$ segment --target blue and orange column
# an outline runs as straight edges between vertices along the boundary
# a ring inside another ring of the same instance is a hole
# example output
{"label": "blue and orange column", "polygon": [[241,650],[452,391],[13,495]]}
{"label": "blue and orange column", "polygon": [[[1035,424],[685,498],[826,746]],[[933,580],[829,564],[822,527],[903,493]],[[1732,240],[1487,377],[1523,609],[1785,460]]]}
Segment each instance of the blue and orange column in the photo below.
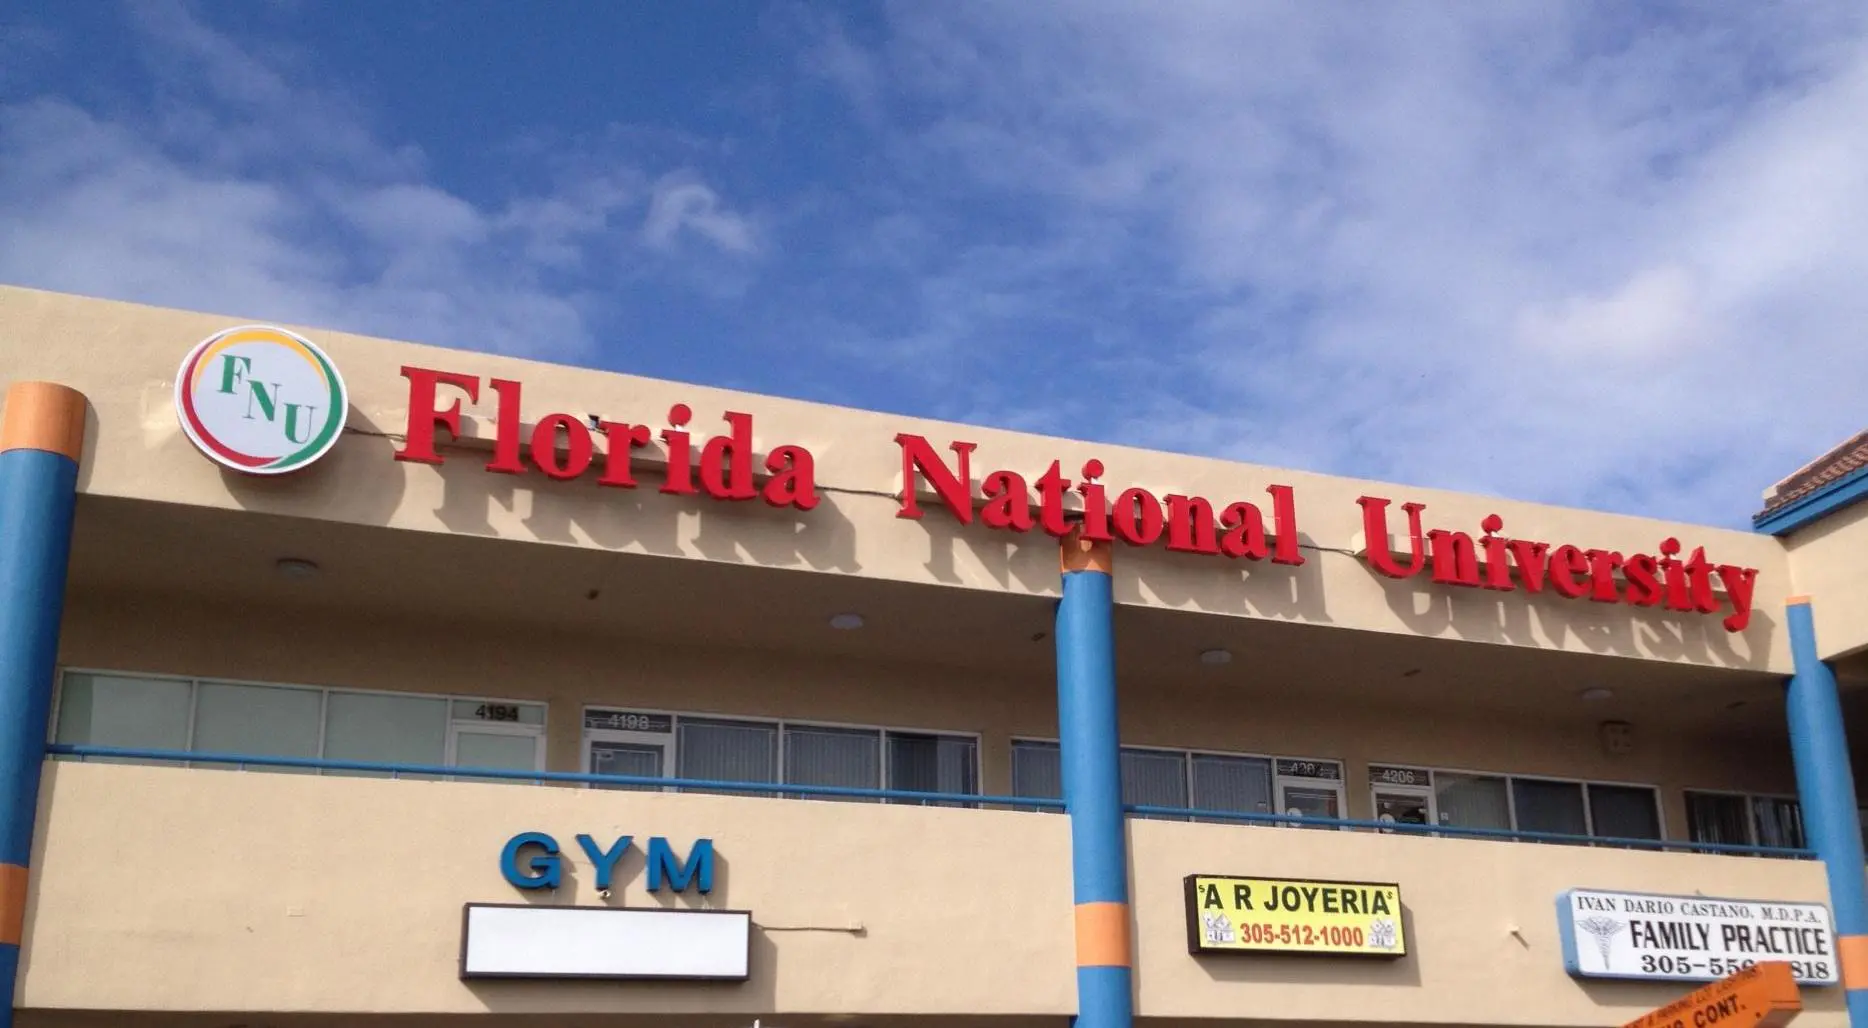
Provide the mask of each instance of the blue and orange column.
{"label": "blue and orange column", "polygon": [[1819,657],[1809,597],[1792,597],[1787,601],[1786,618],[1794,666],[1786,696],[1789,731],[1802,813],[1810,844],[1825,866],[1837,938],[1837,955],[1851,1026],[1868,1028],[1868,878],[1851,767],[1836,683],[1831,669]]}
{"label": "blue and orange column", "polygon": [[22,382],[8,388],[0,418],[0,983],[7,1001],[0,1005],[0,1028],[10,1028],[24,923],[30,858],[61,622],[77,479],[85,428],[85,399],[72,389],[50,383]]}
{"label": "blue and orange column", "polygon": [[1126,838],[1121,791],[1113,635],[1111,544],[1088,542],[1073,534],[1064,540],[1061,548],[1062,594],[1056,613],[1058,692],[1063,792],[1071,828],[1078,993],[1078,1012],[1074,1023],[1082,1028],[1129,1028],[1132,1021],[1132,962]]}

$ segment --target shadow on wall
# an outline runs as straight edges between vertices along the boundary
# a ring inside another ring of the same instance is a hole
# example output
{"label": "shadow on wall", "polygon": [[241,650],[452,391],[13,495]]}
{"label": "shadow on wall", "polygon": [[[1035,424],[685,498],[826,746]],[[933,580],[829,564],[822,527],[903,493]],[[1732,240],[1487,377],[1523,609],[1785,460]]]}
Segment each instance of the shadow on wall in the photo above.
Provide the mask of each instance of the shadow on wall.
{"label": "shadow on wall", "polygon": [[[100,437],[100,421],[95,407],[87,397],[85,401],[84,432],[82,458],[78,463],[78,474],[75,487],[79,493],[85,492],[88,488],[95,464],[92,458]],[[0,388],[0,397],[4,397],[4,390]]]}
{"label": "shadow on wall", "polygon": [[[1299,534],[1299,545],[1305,548],[1306,563],[1295,567],[1269,562],[1168,551],[1163,546],[1137,547],[1114,543],[1115,598],[1118,603],[1150,603],[1209,612],[1329,623],[1322,572],[1310,536]],[[928,553],[924,566],[940,582],[959,586],[982,576],[1002,586],[1017,586],[1030,593],[1056,593],[1059,583],[1059,540],[1037,528],[1023,534],[960,523],[941,512],[930,512],[914,523],[927,536]],[[962,573],[963,562],[979,568],[976,574]]]}
{"label": "shadow on wall", "polygon": [[[587,889],[592,901],[581,905],[601,905],[614,908],[707,909],[733,909],[727,899],[731,894],[731,861],[719,848],[712,850],[712,892],[703,894],[693,887],[676,894],[666,886],[659,892],[646,892],[647,865],[646,838],[638,838],[617,862],[612,871],[610,896],[604,899],[592,883]],[[580,877],[588,874],[594,881],[595,872],[576,842],[572,842],[561,853],[559,862],[561,881],[557,889],[508,889],[529,905],[548,907],[579,905]],[[689,855],[689,849],[677,847],[678,855],[684,858]],[[613,839],[596,839],[599,844],[614,843]]]}
{"label": "shadow on wall", "polygon": [[[466,980],[466,988],[492,1013],[604,1012],[702,1004],[717,1010],[722,1003],[736,1010],[769,1011],[775,999],[778,958],[776,943],[758,923],[758,911],[753,911],[748,980],[741,982],[698,981],[536,980]],[[692,889],[682,893],[645,893],[646,856],[641,845],[632,846],[613,871],[615,887],[608,899],[598,899],[592,885],[588,893],[594,900],[580,905],[643,909],[738,909],[730,903],[731,863],[717,848],[713,856],[713,889],[705,896]],[[580,854],[574,858],[567,856],[562,865],[563,882],[557,890],[513,890],[534,906],[578,906],[579,875],[594,874]]]}
{"label": "shadow on wall", "polygon": [[[726,502],[707,497],[663,494],[655,477],[643,475],[634,489],[599,486],[594,471],[574,480],[556,481],[534,469],[521,476],[486,471],[487,453],[473,450],[446,450],[444,464],[416,466],[441,478],[440,501],[432,513],[452,533],[490,537],[502,535],[493,522],[516,520],[537,541],[574,545],[585,539],[604,550],[635,550],[660,556],[699,556],[716,560],[739,560],[741,554],[760,565],[852,573],[862,570],[856,558],[854,525],[837,507],[835,495],[820,492],[820,503],[809,512],[770,506],[760,501]],[[390,525],[404,504],[410,465],[394,459],[397,444],[353,407],[344,444],[304,471],[274,479],[223,471],[228,492],[242,508],[256,512],[323,516],[371,525]],[[681,547],[682,521],[695,523],[690,550]]]}
{"label": "shadow on wall", "polygon": [[[1380,576],[1353,555],[1318,547],[1315,539],[1299,535],[1303,565],[1173,552],[1158,544],[1144,548],[1115,543],[1116,601],[1317,624],[1334,623],[1325,586],[1325,562],[1350,561],[1379,586],[1392,614],[1415,635],[1563,649],[1575,644],[1590,652],[1761,669],[1768,664],[1779,621],[1756,608],[1744,633],[1727,633],[1719,615],[1681,615],[1657,609],[1435,584],[1425,575],[1399,580]],[[822,490],[813,510],[660,492],[660,476],[642,473],[636,488],[601,487],[595,470],[571,481],[555,481],[535,469],[521,476],[487,472],[482,450],[449,450],[442,466],[424,466],[416,473],[440,475],[439,501],[432,513],[450,532],[490,537],[512,534],[515,524],[539,541],[723,561],[846,573],[860,573],[855,526],[838,504],[873,502],[873,498]],[[409,466],[393,459],[396,443],[354,408],[345,443],[303,472],[272,478],[222,472],[229,493],[243,509],[387,525],[395,519],[410,487]],[[1040,529],[1018,533],[961,523],[932,508],[914,524],[926,539],[925,568],[935,580],[952,585],[995,585],[1038,595],[1055,595],[1058,587],[1058,542]]]}
{"label": "shadow on wall", "polygon": [[401,505],[406,491],[406,477],[390,456],[392,451],[376,426],[353,406],[349,413],[344,439],[321,459],[300,470],[280,476],[251,475],[223,468],[219,472],[229,494],[242,509],[262,513],[353,520],[372,525],[388,525]]}
{"label": "shadow on wall", "polygon": [[1777,623],[1763,608],[1754,609],[1743,633],[1726,632],[1720,614],[1675,614],[1664,610],[1543,595],[1532,596],[1434,584],[1425,574],[1405,580],[1376,575],[1391,610],[1414,632],[1429,636],[1452,634],[1464,640],[1530,646],[1562,647],[1573,637],[1592,653],[1708,663],[1747,669],[1765,669]]}

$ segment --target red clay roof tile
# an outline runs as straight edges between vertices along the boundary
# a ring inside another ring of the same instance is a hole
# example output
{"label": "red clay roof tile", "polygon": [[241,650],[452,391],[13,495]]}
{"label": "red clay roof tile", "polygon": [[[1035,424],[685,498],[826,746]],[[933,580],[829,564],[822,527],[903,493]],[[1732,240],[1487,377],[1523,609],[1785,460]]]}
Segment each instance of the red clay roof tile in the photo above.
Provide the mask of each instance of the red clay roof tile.
{"label": "red clay roof tile", "polygon": [[1766,493],[1764,510],[1756,516],[1762,517],[1836,481],[1868,467],[1868,431],[1863,431],[1780,481]]}

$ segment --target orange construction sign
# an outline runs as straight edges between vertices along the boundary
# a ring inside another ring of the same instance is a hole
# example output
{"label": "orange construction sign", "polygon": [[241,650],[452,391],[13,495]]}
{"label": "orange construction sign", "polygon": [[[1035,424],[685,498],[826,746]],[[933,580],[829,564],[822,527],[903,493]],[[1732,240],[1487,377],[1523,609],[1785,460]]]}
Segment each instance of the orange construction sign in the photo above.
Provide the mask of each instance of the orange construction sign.
{"label": "orange construction sign", "polygon": [[1802,1008],[1799,990],[1789,963],[1781,960],[1758,963],[1699,989],[1678,1000],[1626,1024],[1623,1028],[1780,1028],[1790,1022]]}

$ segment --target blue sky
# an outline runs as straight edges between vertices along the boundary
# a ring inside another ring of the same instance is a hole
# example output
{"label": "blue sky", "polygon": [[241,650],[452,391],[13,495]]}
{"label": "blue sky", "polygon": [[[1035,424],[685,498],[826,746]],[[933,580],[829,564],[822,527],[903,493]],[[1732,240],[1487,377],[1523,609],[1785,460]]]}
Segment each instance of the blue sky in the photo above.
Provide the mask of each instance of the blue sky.
{"label": "blue sky", "polygon": [[1868,423],[1868,7],[1844,0],[1740,5],[1528,2],[1454,5],[1077,2],[811,3],[701,2],[85,3],[27,0],[0,11],[0,281],[467,347],[888,411],[1632,513],[1742,526],[1766,485]]}

